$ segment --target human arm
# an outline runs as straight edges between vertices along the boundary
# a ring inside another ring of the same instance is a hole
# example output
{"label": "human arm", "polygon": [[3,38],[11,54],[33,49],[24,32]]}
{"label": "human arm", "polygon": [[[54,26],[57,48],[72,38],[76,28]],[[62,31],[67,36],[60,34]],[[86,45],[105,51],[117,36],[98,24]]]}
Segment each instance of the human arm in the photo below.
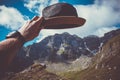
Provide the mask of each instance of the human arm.
{"label": "human arm", "polygon": [[[24,43],[18,38],[9,38],[1,42],[0,43],[0,71],[3,70],[5,70],[12,61],[14,58],[16,54],[23,45]],[[39,31],[44,27],[40,26],[43,20],[43,18],[37,17],[37,16],[32,19],[32,20],[28,22],[18,30],[25,40],[26,42],[31,40],[35,38],[37,35],[38,37]]]}

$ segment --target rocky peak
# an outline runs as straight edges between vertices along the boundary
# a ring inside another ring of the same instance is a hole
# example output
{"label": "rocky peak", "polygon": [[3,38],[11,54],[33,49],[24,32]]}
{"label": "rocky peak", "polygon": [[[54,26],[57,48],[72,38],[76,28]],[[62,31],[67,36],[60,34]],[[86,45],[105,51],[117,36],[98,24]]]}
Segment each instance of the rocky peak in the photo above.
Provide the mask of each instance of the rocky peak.
{"label": "rocky peak", "polygon": [[113,30],[109,32],[104,34],[104,35],[101,39],[103,40],[101,41],[105,43],[106,41],[107,43],[107,41],[115,36],[120,34],[120,29],[116,29],[118,30]]}
{"label": "rocky peak", "polygon": [[75,35],[72,35],[66,32],[62,34],[56,34],[52,36],[49,36],[44,39],[39,43],[35,44],[31,46],[30,57],[34,59],[37,59],[37,57],[41,58],[45,58],[43,59],[51,61],[51,59],[53,59],[52,62],[54,59],[54,61],[58,61],[58,59],[63,60],[73,60],[78,58],[78,56],[79,58],[81,54],[86,55],[91,55],[91,54],[85,47],[83,39]]}

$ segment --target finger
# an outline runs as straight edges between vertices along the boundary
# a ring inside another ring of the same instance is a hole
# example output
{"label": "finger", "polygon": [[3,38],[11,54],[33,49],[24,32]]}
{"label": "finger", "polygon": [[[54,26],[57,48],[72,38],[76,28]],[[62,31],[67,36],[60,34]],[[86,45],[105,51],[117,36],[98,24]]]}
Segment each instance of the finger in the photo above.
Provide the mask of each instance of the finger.
{"label": "finger", "polygon": [[30,23],[37,20],[39,17],[38,16],[34,16],[30,22]]}
{"label": "finger", "polygon": [[44,18],[42,17],[40,18],[38,18],[37,23],[41,28],[42,26],[43,21],[44,23]]}
{"label": "finger", "polygon": [[38,23],[36,24],[40,26],[37,27],[38,33],[42,28],[43,30],[42,22],[43,24],[44,18],[43,17],[39,18],[36,22]]}
{"label": "finger", "polygon": [[39,17],[37,20],[37,22],[41,23],[44,18],[43,17]]}
{"label": "finger", "polygon": [[34,16],[32,20],[34,21],[38,19],[40,17],[38,16]]}

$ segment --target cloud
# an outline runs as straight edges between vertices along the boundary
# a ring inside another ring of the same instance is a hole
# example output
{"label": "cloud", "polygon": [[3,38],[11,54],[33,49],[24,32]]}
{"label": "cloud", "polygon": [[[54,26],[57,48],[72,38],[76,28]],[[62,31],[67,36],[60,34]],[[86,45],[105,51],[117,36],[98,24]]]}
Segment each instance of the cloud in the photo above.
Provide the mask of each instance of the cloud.
{"label": "cloud", "polygon": [[120,0],[108,0],[110,1],[106,0],[95,0],[95,4],[100,5],[108,6],[114,8],[112,9],[116,9],[120,10],[120,4],[119,6]]}
{"label": "cloud", "polygon": [[75,31],[77,35],[78,34],[81,36],[94,35],[103,36],[103,34],[111,30],[117,29],[114,25],[118,24],[119,22],[120,24],[120,15],[119,13],[114,11],[112,8],[113,7],[106,6],[102,6],[104,5],[100,6],[95,4],[93,5],[86,5],[88,6],[81,5],[75,6],[78,12],[78,15],[86,19],[87,20],[85,25],[83,27],[79,28],[78,27],[78,31]]}
{"label": "cloud", "polygon": [[42,15],[42,13],[41,13],[43,9],[44,8],[49,5],[56,3],[60,2],[58,1],[60,0],[25,0],[25,2],[24,6],[28,9],[30,9],[28,10],[39,15]]}
{"label": "cloud", "polygon": [[16,30],[24,24],[24,22],[29,18],[25,16],[24,16],[16,9],[12,7],[7,7],[3,5],[4,6],[0,6],[0,19],[1,17],[0,21],[0,25],[5,26],[7,28],[11,29],[12,30]]}
{"label": "cloud", "polygon": [[[104,34],[105,33],[110,31],[113,30],[117,29],[116,24],[120,23],[120,6],[118,2],[120,2],[120,0],[109,0],[109,3],[108,0],[95,0],[94,4],[90,5],[73,5],[77,10],[79,17],[82,17],[86,19],[86,23],[82,27],[70,29],[58,30],[43,30],[41,31],[42,37],[42,38],[40,36],[40,40],[47,36],[50,35],[54,35],[52,34],[58,33],[69,32],[71,34],[75,34],[81,37],[87,36],[90,35],[94,35],[103,36]],[[53,0],[39,0],[39,2],[35,0],[36,1],[32,0],[31,1],[27,1],[27,3],[25,5],[29,10],[34,12],[34,10],[36,10],[35,13],[37,13],[41,15],[41,13],[40,13],[44,7],[45,7],[54,3],[58,2],[58,0],[57,1]],[[40,5],[37,5],[38,4]]]}

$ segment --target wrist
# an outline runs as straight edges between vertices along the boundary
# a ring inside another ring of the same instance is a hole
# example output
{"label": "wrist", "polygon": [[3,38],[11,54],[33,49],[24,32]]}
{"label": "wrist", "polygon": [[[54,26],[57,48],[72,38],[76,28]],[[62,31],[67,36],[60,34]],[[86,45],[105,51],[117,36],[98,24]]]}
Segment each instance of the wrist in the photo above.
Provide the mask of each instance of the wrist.
{"label": "wrist", "polygon": [[26,42],[29,41],[28,38],[27,30],[26,32],[21,30],[18,30],[18,32],[22,35],[20,36],[24,36],[23,37]]}
{"label": "wrist", "polygon": [[25,38],[23,37],[19,31],[15,31],[11,33],[9,33],[6,37],[6,39],[10,38],[14,38],[18,40],[23,44],[26,42]]}

